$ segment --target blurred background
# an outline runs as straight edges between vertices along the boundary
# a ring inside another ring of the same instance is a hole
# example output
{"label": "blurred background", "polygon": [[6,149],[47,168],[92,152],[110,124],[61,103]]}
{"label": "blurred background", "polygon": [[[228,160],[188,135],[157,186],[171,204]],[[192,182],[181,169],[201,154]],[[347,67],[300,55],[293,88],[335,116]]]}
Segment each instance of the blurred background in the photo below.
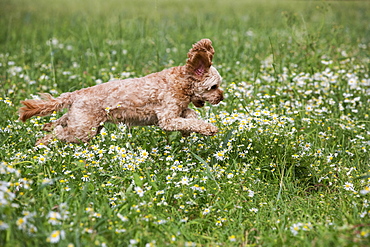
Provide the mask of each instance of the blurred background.
{"label": "blurred background", "polygon": [[[185,61],[187,51],[193,43],[205,37],[213,40],[216,51],[215,62],[229,67],[238,61],[253,70],[259,68],[259,62],[274,52],[278,69],[293,63],[312,69],[321,64],[316,61],[324,55],[333,59],[340,59],[344,56],[337,50],[346,47],[347,56],[361,57],[369,53],[370,25],[368,19],[369,1],[265,1],[217,0],[213,1],[197,0],[139,0],[135,1],[113,0],[36,0],[32,1],[22,0],[2,0],[0,4],[0,52],[21,55],[24,63],[33,65],[35,54],[44,54],[46,60],[50,60],[49,52],[50,48],[45,42],[54,39],[53,49],[58,49],[56,43],[64,44],[63,48],[73,50],[72,54],[62,50],[55,50],[54,57],[56,66],[66,63],[75,62],[81,65],[82,70],[94,66],[102,67],[108,62],[113,63],[118,62],[120,70],[133,70],[144,73],[166,67],[169,62],[178,65]],[[91,52],[92,56],[86,57],[86,52]],[[353,45],[352,49],[348,49],[347,45]],[[111,54],[99,54],[109,52]]]}
{"label": "blurred background", "polygon": [[[116,78],[138,77],[170,67],[185,64],[186,55],[192,44],[203,38],[211,38],[215,51],[214,64],[224,78],[223,87],[234,81],[247,81],[252,83],[261,75],[261,68],[272,64],[276,78],[287,71],[292,71],[298,68],[300,72],[314,73],[325,69],[329,63],[333,66],[344,61],[362,65],[369,69],[370,25],[368,18],[370,11],[369,1],[265,1],[217,0],[213,1],[199,0],[139,0],[135,1],[113,0],[33,0],[1,0],[0,5],[0,64],[1,87],[6,91],[17,92],[13,97],[15,102],[28,97],[30,93],[49,91],[56,94],[89,86]],[[15,63],[27,76],[16,82],[10,77]]]}

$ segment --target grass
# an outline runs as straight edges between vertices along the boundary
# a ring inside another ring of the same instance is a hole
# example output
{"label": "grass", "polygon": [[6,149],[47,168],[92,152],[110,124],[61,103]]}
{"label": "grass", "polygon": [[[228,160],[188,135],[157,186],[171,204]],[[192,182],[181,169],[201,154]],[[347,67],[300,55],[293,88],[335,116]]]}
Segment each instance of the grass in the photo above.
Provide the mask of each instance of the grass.
{"label": "grass", "polygon": [[[164,0],[125,2],[115,0],[105,1],[45,1],[4,0],[0,4],[0,110],[0,246],[274,246],[366,246],[370,245],[369,172],[370,127],[368,110],[370,88],[369,67],[370,28],[366,21],[370,6],[366,1],[212,1],[168,1]],[[169,67],[183,64],[190,45],[205,37],[212,39],[216,51],[214,62],[224,79],[225,99],[223,103],[198,109],[200,115],[221,128],[215,137],[192,136],[183,139],[178,133],[166,133],[156,127],[127,127],[107,124],[101,134],[88,144],[66,144],[56,140],[48,147],[34,147],[35,140],[43,135],[41,125],[61,115],[40,118],[36,117],[23,124],[16,119],[19,102],[39,92],[49,92],[55,95],[89,86],[115,78],[137,77]]]}

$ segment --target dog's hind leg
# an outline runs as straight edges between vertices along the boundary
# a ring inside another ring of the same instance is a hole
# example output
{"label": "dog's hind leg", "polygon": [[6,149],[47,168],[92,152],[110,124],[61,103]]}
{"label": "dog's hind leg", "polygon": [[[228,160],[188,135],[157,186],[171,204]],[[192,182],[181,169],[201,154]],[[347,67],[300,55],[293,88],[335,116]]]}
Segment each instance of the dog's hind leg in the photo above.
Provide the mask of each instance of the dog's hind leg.
{"label": "dog's hind leg", "polygon": [[71,108],[66,117],[64,116],[58,120],[59,125],[56,125],[52,133],[44,137],[37,141],[36,145],[42,143],[46,145],[52,138],[56,138],[61,141],[72,143],[76,143],[87,142],[91,139],[100,131],[101,127],[101,123],[106,121],[106,117],[104,114],[104,110],[99,114],[89,111],[88,109],[82,110],[79,108]]}
{"label": "dog's hind leg", "polygon": [[86,110],[86,112],[82,112],[80,110],[79,114],[69,114],[68,121],[67,120],[68,125],[67,127],[57,126],[54,130],[55,134],[58,139],[62,141],[74,143],[87,142],[95,136],[100,131],[101,127],[101,123],[106,121],[104,114],[94,114]]}
{"label": "dog's hind leg", "polygon": [[52,139],[53,140],[55,137],[55,135],[51,134],[49,134],[41,138],[36,141],[35,146],[42,145],[48,145]]}
{"label": "dog's hind leg", "polygon": [[66,113],[61,117],[55,121],[54,122],[50,122],[43,125],[42,130],[49,132],[51,132],[55,127],[56,126],[60,125],[64,127],[67,126],[68,114],[68,112]]}

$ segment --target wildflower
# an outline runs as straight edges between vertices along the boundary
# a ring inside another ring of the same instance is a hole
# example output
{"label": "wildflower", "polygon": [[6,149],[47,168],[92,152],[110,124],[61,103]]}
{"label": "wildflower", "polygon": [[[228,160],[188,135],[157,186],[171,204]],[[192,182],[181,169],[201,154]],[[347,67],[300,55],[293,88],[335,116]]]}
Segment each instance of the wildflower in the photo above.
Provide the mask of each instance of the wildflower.
{"label": "wildflower", "polygon": [[160,190],[156,192],[156,195],[160,195],[165,193],[164,190]]}
{"label": "wildflower", "polygon": [[303,224],[302,229],[304,231],[310,231],[308,230],[312,229],[312,225],[309,221],[308,223]]}
{"label": "wildflower", "polygon": [[255,112],[252,114],[256,117],[257,117],[261,116],[261,112],[257,112],[259,111]]}
{"label": "wildflower", "polygon": [[54,243],[58,243],[60,240],[65,238],[65,234],[64,230],[55,230],[55,232],[54,230],[48,238],[47,237],[47,242]]}
{"label": "wildflower", "polygon": [[88,175],[83,175],[83,177],[81,179],[85,182],[89,181],[90,180]]}
{"label": "wildflower", "polygon": [[168,221],[166,220],[158,220],[154,223],[160,225],[160,224],[164,224]]}
{"label": "wildflower", "polygon": [[263,115],[268,116],[270,115],[270,112],[266,110],[263,110],[262,113]]}
{"label": "wildflower", "polygon": [[[11,203],[15,197],[15,194],[11,192],[8,188],[8,186],[11,184],[4,181],[0,181],[0,206],[2,205],[6,205],[11,204]],[[0,174],[2,173],[1,171]]]}
{"label": "wildflower", "polygon": [[327,156],[327,161],[328,163],[332,161],[334,157],[333,154],[331,154]]}
{"label": "wildflower", "polygon": [[304,151],[309,151],[311,147],[311,144],[310,143],[306,143],[303,147]]}
{"label": "wildflower", "polygon": [[37,229],[34,225],[30,224],[28,226],[27,232],[30,234],[36,233],[37,231]]}
{"label": "wildflower", "polygon": [[145,247],[154,247],[157,245],[155,243],[157,242],[154,240],[149,243],[146,243]]}
{"label": "wildflower", "polygon": [[85,208],[85,211],[89,213],[93,213],[94,211],[94,209],[90,207],[86,207],[88,208]]}
{"label": "wildflower", "polygon": [[149,153],[145,150],[141,150],[141,155],[145,160],[149,155]]}
{"label": "wildflower", "polygon": [[211,212],[210,208],[205,208],[202,213],[204,215],[206,215],[210,213]]}
{"label": "wildflower", "polygon": [[363,195],[367,195],[366,194],[370,193],[370,186],[366,186],[365,189],[364,189],[359,192]]}
{"label": "wildflower", "polygon": [[49,185],[53,184],[53,180],[48,178],[44,178],[42,181],[42,185]]}
{"label": "wildflower", "polygon": [[134,245],[138,243],[139,241],[135,239],[130,239],[130,241],[129,239],[130,245]]}
{"label": "wildflower", "polygon": [[320,149],[316,151],[315,156],[320,157],[322,156],[322,149],[321,151]]}
{"label": "wildflower", "polygon": [[126,232],[126,229],[122,228],[124,229],[116,229],[115,232],[118,233],[122,233]]}
{"label": "wildflower", "polygon": [[179,199],[183,197],[183,194],[181,193],[177,194],[175,194],[174,197],[175,199]]}
{"label": "wildflower", "polygon": [[193,242],[185,242],[185,247],[193,247],[197,246],[197,244]]}
{"label": "wildflower", "polygon": [[138,185],[136,188],[135,186],[135,192],[140,196],[138,197],[143,197],[144,193],[144,192]]}
{"label": "wildflower", "polygon": [[26,217],[20,217],[22,218],[18,218],[16,222],[16,225],[18,226],[18,230],[19,229],[22,230],[20,229],[24,230],[26,229],[27,219]]}
{"label": "wildflower", "polygon": [[300,157],[298,154],[294,154],[293,153],[292,158],[297,159]]}
{"label": "wildflower", "polygon": [[236,241],[236,239],[235,235],[231,235],[230,237],[229,235],[229,241],[234,242]]}
{"label": "wildflower", "polygon": [[333,63],[333,61],[331,60],[325,61],[327,60],[322,60],[321,63],[325,65],[329,65]]}
{"label": "wildflower", "polygon": [[187,222],[189,218],[187,217],[185,217],[179,221],[182,223],[186,223]]}
{"label": "wildflower", "polygon": [[124,216],[119,213],[117,215],[120,220],[124,222],[127,222],[128,221],[128,217],[126,216]]}
{"label": "wildflower", "polygon": [[8,229],[9,225],[3,221],[0,220],[0,230],[4,230]]}
{"label": "wildflower", "polygon": [[[132,74],[129,72],[122,72],[121,75],[121,77],[126,78],[127,78]],[[124,51],[128,52],[125,50],[124,50]],[[123,54],[124,54],[124,53],[123,52]]]}
{"label": "wildflower", "polygon": [[298,224],[293,224],[290,228],[290,230],[295,237],[297,235],[299,230],[300,230],[301,224],[302,223],[296,223]]}
{"label": "wildflower", "polygon": [[50,223],[52,225],[57,225],[61,223],[60,220],[61,219],[62,219],[61,215],[60,213],[51,211],[52,212],[49,212],[48,216],[49,220],[48,218],[48,223]]}
{"label": "wildflower", "polygon": [[305,108],[306,111],[309,112],[313,110],[313,107],[311,105],[307,105]]}
{"label": "wildflower", "polygon": [[9,99],[5,99],[3,102],[10,106],[13,106],[13,104]]}
{"label": "wildflower", "polygon": [[352,191],[354,190],[353,184],[348,182],[345,182],[345,184],[343,186],[345,190]]}
{"label": "wildflower", "polygon": [[113,134],[111,134],[111,140],[114,141],[117,139],[117,136]]}
{"label": "wildflower", "polygon": [[367,211],[362,211],[364,212],[360,213],[359,212],[360,218],[364,218],[367,214]]}
{"label": "wildflower", "polygon": [[179,183],[179,184],[184,185],[189,185],[189,178],[186,176],[182,177],[182,178]]}
{"label": "wildflower", "polygon": [[360,236],[366,238],[370,235],[370,232],[368,231],[363,230],[360,232]]}
{"label": "wildflower", "polygon": [[258,209],[256,208],[252,208],[248,210],[251,212],[257,213],[258,211]]}
{"label": "wildflower", "polygon": [[294,236],[296,236],[300,230],[306,231],[310,231],[313,227],[311,223],[310,222],[306,223],[302,223],[301,222],[293,224],[290,228],[290,230]]}
{"label": "wildflower", "polygon": [[217,160],[224,160],[225,158],[225,151],[224,150],[220,151],[213,155],[215,156]]}
{"label": "wildflower", "polygon": [[101,218],[102,215],[100,213],[96,213],[96,211],[92,216],[97,218]]}
{"label": "wildflower", "polygon": [[46,162],[46,158],[44,156],[40,155],[38,158],[39,163],[43,164],[44,163]]}

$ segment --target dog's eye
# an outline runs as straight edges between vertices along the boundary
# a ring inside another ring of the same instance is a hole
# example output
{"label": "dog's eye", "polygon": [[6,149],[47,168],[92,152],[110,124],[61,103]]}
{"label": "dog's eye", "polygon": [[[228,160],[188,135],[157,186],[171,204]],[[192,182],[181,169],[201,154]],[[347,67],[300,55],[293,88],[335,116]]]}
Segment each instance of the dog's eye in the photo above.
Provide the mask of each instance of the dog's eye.
{"label": "dog's eye", "polygon": [[217,89],[217,85],[213,85],[211,88],[211,90],[213,90]]}

